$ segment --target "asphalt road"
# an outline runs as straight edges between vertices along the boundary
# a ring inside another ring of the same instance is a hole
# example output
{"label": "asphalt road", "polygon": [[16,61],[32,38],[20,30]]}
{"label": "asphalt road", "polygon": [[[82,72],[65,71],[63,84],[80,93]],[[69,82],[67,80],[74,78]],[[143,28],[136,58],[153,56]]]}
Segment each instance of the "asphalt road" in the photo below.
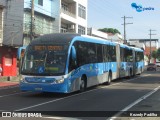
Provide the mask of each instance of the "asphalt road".
{"label": "asphalt road", "polygon": [[[122,113],[119,111],[138,111],[138,110],[142,111],[147,108],[145,108],[143,103],[145,99],[149,99],[153,100],[149,97],[153,94],[158,91],[160,84],[160,76],[159,71],[155,72],[145,72],[141,75],[130,79],[122,79],[113,81],[111,85],[103,85],[95,86],[82,93],[77,92],[70,94],[43,93],[21,92],[18,87],[8,88],[4,89],[0,89],[0,112],[11,112],[15,111],[20,112],[38,112],[42,113],[42,119],[69,119],[73,118],[82,119],[105,119],[116,116],[120,116]],[[159,107],[153,109],[156,111],[159,111]],[[145,103],[146,107],[149,104]],[[154,96],[155,99],[158,96]],[[139,104],[143,104],[142,106]],[[11,118],[14,119],[16,118]],[[32,118],[35,119],[37,118]]]}

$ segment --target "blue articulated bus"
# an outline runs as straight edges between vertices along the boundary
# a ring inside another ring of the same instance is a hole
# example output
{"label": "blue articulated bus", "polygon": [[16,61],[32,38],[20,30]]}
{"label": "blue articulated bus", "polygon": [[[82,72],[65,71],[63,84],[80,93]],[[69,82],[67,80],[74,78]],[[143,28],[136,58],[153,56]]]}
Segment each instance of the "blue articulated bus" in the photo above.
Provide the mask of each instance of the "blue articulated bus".
{"label": "blue articulated bus", "polygon": [[[138,49],[124,45],[112,42],[98,38],[93,38],[81,36],[77,34],[62,34],[58,33],[56,34],[50,34],[42,36],[34,40],[27,46],[21,67],[21,71],[20,87],[22,91],[34,91],[49,92],[68,93],[80,90],[80,91],[84,91],[86,88],[103,83],[110,84],[111,80],[116,79],[121,77],[130,76],[134,74],[134,64],[140,64],[134,57],[139,55]],[[127,60],[122,60],[123,56],[121,54],[128,56]],[[124,75],[124,71],[128,71],[128,73]]]}

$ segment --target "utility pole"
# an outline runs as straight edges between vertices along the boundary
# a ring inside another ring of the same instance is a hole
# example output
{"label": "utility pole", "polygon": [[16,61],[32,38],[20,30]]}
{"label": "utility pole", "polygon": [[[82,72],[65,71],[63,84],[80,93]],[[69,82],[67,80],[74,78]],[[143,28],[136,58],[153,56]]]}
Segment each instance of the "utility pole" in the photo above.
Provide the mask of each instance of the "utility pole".
{"label": "utility pole", "polygon": [[126,16],[122,17],[124,20],[124,24],[122,24],[124,27],[124,43],[126,44],[127,43],[126,36],[126,25],[129,24],[134,24],[132,23],[126,23],[126,18],[132,18],[133,20],[133,17],[127,17]]}
{"label": "utility pole", "polygon": [[31,0],[31,20],[30,33],[30,41],[32,41],[34,37],[34,0]]}
{"label": "utility pole", "polygon": [[149,32],[150,30],[149,36],[150,34],[150,52],[149,59],[149,63],[151,63],[152,54],[151,45],[152,47],[151,42],[151,37],[152,35],[156,35],[157,34],[152,34],[152,31],[157,31],[155,30],[150,29]]}

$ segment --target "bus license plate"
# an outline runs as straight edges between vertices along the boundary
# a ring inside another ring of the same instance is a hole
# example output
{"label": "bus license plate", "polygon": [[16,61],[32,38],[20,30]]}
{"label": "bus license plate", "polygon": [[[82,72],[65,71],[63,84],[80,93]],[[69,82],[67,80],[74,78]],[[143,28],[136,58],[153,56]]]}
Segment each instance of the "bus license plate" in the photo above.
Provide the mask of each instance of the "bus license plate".
{"label": "bus license plate", "polygon": [[43,89],[41,88],[35,88],[35,90],[40,91]]}

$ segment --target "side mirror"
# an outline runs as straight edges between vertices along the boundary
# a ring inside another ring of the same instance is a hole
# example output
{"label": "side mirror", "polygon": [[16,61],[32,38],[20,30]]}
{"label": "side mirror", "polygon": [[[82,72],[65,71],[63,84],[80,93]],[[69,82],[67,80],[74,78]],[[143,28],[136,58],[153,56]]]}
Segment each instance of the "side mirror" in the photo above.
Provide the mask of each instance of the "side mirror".
{"label": "side mirror", "polygon": [[71,49],[71,57],[72,61],[71,59],[72,62],[71,63],[73,68],[76,68],[77,64],[77,59],[76,50],[74,46],[72,46]]}
{"label": "side mirror", "polygon": [[21,74],[21,70],[24,58],[25,57],[21,57],[19,60],[19,74]]}
{"label": "side mirror", "polygon": [[72,46],[71,49],[71,56],[73,61],[76,61],[76,50],[74,46]]}

